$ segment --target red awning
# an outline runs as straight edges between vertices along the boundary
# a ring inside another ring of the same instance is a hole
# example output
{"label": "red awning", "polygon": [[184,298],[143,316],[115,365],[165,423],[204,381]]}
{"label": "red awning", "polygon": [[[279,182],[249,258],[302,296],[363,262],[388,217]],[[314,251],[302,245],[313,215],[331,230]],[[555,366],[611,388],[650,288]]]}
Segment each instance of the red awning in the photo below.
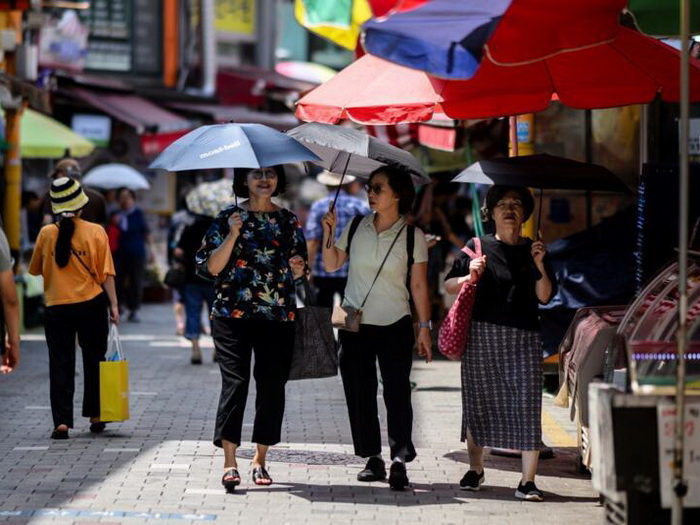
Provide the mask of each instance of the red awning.
{"label": "red awning", "polygon": [[291,92],[299,94],[307,92],[318,85],[296,80],[276,72],[253,66],[240,66],[236,68],[220,70],[217,74],[216,91],[222,103],[231,105],[240,104],[251,106],[260,106],[264,101],[264,96],[274,91],[280,91]]}
{"label": "red awning", "polygon": [[98,93],[85,89],[75,88],[68,91],[91,105],[116,119],[131,126],[140,134],[171,134],[189,131],[192,127],[192,123],[188,120],[157,105],[145,99],[135,95],[127,95],[107,93]]}
{"label": "red awning", "polygon": [[270,113],[251,109],[244,106],[233,106],[179,102],[174,101],[165,103],[169,108],[189,113],[194,113],[208,116],[218,123],[232,122],[241,123],[252,123],[263,124],[281,131],[285,131],[297,126],[301,122],[291,113]]}

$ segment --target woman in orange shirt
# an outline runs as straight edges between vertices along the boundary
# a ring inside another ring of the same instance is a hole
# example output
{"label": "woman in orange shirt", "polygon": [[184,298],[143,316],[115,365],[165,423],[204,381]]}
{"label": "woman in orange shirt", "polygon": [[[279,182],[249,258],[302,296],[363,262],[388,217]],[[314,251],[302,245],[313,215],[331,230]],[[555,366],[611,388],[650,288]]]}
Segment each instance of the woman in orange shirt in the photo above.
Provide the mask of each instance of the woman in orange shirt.
{"label": "woman in orange shirt", "polygon": [[99,382],[99,362],[105,358],[109,328],[108,319],[115,323],[120,320],[114,280],[115,272],[107,236],[103,227],[80,219],[80,214],[88,199],[78,181],[65,177],[52,181],[50,196],[53,214],[60,217],[58,223],[44,226],[38,235],[29,268],[29,274],[43,276],[46,307],[44,326],[49,353],[50,397],[54,426],[51,439],[68,439],[68,429],[73,427],[73,403],[75,367],[75,348],[76,334],[82,351],[84,370],[84,389],[82,415],[91,420],[90,431],[97,434],[105,429],[105,423],[100,421]]}

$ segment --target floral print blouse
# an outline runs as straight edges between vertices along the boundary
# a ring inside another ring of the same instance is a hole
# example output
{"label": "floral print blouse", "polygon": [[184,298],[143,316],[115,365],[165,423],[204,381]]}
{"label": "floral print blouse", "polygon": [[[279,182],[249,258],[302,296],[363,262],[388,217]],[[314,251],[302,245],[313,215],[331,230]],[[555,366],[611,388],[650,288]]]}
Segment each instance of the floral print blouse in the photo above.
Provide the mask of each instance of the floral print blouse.
{"label": "floral print blouse", "polygon": [[283,209],[272,212],[252,212],[232,205],[221,211],[209,229],[196,256],[197,271],[202,275],[208,275],[207,262],[212,252],[220,246],[229,232],[228,219],[236,211],[241,214],[243,224],[228,263],[216,279],[215,295],[211,315],[220,317],[280,321],[294,321],[296,306],[294,277],[288,262],[289,258],[299,255],[306,261],[308,257],[305,239],[300,221],[293,212]]}

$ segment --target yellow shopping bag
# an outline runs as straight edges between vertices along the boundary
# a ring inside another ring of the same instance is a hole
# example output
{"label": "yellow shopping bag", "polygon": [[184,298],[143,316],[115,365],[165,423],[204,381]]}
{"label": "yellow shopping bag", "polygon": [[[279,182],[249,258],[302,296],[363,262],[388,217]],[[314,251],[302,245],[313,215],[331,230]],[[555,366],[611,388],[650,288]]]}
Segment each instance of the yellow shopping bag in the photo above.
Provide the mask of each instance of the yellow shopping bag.
{"label": "yellow shopping bag", "polygon": [[100,420],[105,422],[124,421],[129,419],[128,376],[128,363],[125,359],[118,361],[108,361],[100,362]]}
{"label": "yellow shopping bag", "polygon": [[124,421],[129,419],[128,376],[128,363],[125,359],[122,349],[116,324],[111,324],[106,361],[100,362],[100,420],[104,422]]}

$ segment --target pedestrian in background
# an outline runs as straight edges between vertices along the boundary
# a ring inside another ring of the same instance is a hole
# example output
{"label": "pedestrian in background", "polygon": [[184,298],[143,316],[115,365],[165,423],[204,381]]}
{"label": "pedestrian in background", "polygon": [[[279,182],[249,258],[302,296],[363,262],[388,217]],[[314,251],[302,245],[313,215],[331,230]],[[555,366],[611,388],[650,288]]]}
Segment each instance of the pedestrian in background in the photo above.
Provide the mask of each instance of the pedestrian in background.
{"label": "pedestrian in background", "polygon": [[337,219],[336,235],[335,242],[352,218],[358,215],[365,216],[371,211],[365,202],[350,193],[350,189],[356,179],[352,176],[342,176],[325,170],[316,177],[318,181],[326,186],[330,195],[317,201],[311,206],[306,225],[306,235],[309,260],[312,265],[311,278],[317,293],[317,305],[329,307],[333,306],[334,297],[337,293],[342,299],[347,281],[348,266],[346,262],[337,272],[327,272],[323,266],[322,252],[319,248],[323,237],[323,230],[322,219],[334,199],[338,186],[342,183],[335,205]]}
{"label": "pedestrian in background", "polygon": [[[445,287],[448,293],[457,294],[465,282],[478,283],[472,312],[470,336],[462,357],[462,394],[463,412],[461,440],[467,441],[470,464],[469,470],[459,483],[463,490],[477,491],[484,482],[483,446],[522,450],[522,478],[515,492],[517,498],[532,501],[542,501],[544,496],[534,483],[541,444],[542,366],[543,347],[540,335],[539,304],[547,304],[555,294],[554,275],[546,255],[546,248],[541,240],[533,241],[521,236],[522,224],[533,214],[534,202],[529,190],[523,187],[493,186],[487,193],[483,210],[485,220],[493,221],[496,233],[480,237],[483,256],[473,259],[462,253],[446,277]],[[467,244],[472,251],[477,250],[472,239]]]}
{"label": "pedestrian in background", "polygon": [[428,296],[427,267],[428,254],[425,236],[419,228],[414,228],[410,282],[408,278],[409,263],[407,215],[411,210],[416,195],[410,176],[397,168],[383,167],[372,173],[367,186],[369,205],[373,213],[361,220],[351,240],[349,236],[350,226],[346,227],[335,245],[329,247],[328,240],[334,238],[338,222],[336,210],[329,210],[324,217],[323,261],[326,271],[335,272],[349,259],[349,272],[343,305],[363,310],[359,332],[340,330],[340,369],[344,387],[355,451],[358,456],[368,459],[365,469],[358,474],[357,479],[366,482],[383,480],[386,476],[385,464],[381,456],[381,439],[377,403],[378,386],[376,368],[378,361],[383,385],[391,459],[389,482],[391,489],[402,490],[409,484],[405,464],[417,457],[412,438],[413,411],[411,400],[410,376],[415,338],[409,301],[412,296],[420,322],[417,345],[417,352],[428,361],[432,360],[430,309]]}
{"label": "pedestrian in background", "polygon": [[191,364],[196,365],[202,364],[202,356],[199,341],[202,330],[202,308],[205,304],[210,312],[213,303],[214,293],[214,286],[212,281],[203,278],[197,274],[195,261],[196,253],[202,246],[202,242],[213,221],[213,218],[201,215],[192,215],[192,221],[184,227],[180,235],[177,246],[173,252],[173,257],[182,262],[185,272],[185,283],[180,292],[184,302],[186,318],[184,332],[184,337],[190,341],[192,346]]}
{"label": "pedestrian in background", "polygon": [[20,357],[20,311],[13,269],[14,262],[10,250],[8,241],[4,232],[0,227],[0,300],[2,304],[2,313],[3,323],[0,340],[2,342],[0,368],[0,374],[9,374],[19,365]]}
{"label": "pedestrian in background", "polygon": [[221,484],[230,491],[241,482],[235,453],[241,442],[241,432],[250,379],[251,355],[255,353],[256,410],[252,439],[256,444],[256,451],[252,461],[252,480],[257,485],[269,485],[273,482],[266,468],[266,458],[269,447],[280,442],[285,403],[285,386],[289,376],[295,332],[295,281],[304,278],[307,258],[306,243],[301,225],[295,214],[273,203],[272,197],[284,192],[286,180],[283,167],[277,166],[255,169],[236,169],[234,173],[234,195],[249,199],[244,203],[226,208],[217,216],[206,235],[203,247],[197,254],[198,271],[217,277],[212,312],[212,332],[222,377],[222,388],[215,426],[214,444],[224,450],[224,473]]}
{"label": "pedestrian in background", "polygon": [[119,229],[118,244],[116,255],[117,279],[117,290],[119,297],[120,306],[125,305],[129,312],[127,320],[131,322],[141,322],[138,313],[141,306],[143,294],[143,282],[148,255],[152,256],[150,230],[144,212],[136,204],[136,195],[134,191],[128,188],[121,188],[118,193],[118,200],[120,208],[116,218],[116,223]]}
{"label": "pedestrian in background", "polygon": [[53,181],[50,193],[53,214],[60,217],[58,223],[44,226],[39,233],[28,271],[31,275],[43,275],[46,306],[44,326],[49,353],[50,397],[54,428],[51,439],[67,439],[69,429],[74,427],[73,406],[75,371],[76,336],[82,351],[84,380],[82,415],[91,419],[90,432],[98,433],[104,431],[105,423],[100,421],[99,376],[99,362],[103,360],[107,349],[109,319],[118,324],[119,313],[114,281],[115,271],[104,227],[80,219],[82,211],[89,201],[78,180],[62,177]]}

